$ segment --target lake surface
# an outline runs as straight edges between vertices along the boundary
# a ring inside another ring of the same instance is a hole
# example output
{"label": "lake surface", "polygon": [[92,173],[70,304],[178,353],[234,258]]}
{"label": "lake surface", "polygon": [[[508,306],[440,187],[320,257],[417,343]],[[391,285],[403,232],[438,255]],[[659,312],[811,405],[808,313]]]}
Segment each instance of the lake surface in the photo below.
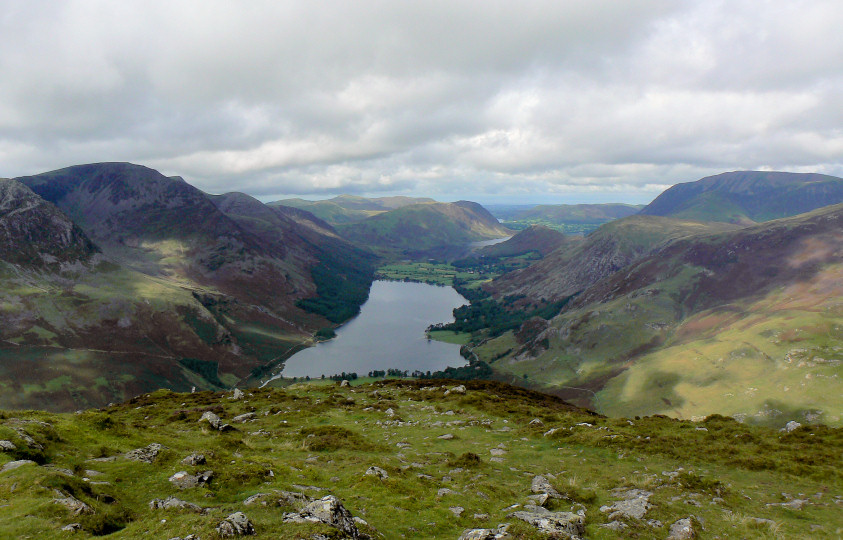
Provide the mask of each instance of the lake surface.
{"label": "lake surface", "polygon": [[338,329],[336,338],[298,352],[286,361],[282,373],[284,377],[315,377],[354,372],[363,377],[370,371],[394,368],[411,371],[437,371],[449,366],[458,367],[467,363],[459,354],[460,346],[427,339],[425,331],[430,324],[453,321],[453,309],[469,303],[452,288],[418,283],[391,281],[374,281],[368,298],[359,315]]}

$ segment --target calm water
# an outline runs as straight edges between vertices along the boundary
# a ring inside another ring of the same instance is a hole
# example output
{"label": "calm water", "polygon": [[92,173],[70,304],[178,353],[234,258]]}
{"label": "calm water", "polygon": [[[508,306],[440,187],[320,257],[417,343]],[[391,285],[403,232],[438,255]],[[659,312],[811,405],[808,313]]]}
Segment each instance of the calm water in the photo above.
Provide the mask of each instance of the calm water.
{"label": "calm water", "polygon": [[452,288],[405,282],[375,281],[371,288],[368,301],[362,306],[360,314],[337,330],[337,337],[297,353],[287,360],[282,373],[286,377],[318,376],[355,372],[362,376],[373,370],[385,370],[391,368],[412,371],[437,371],[449,366],[461,366],[467,364],[459,354],[459,346],[430,340],[425,337],[425,330],[430,324],[453,321],[453,309],[468,302]]}

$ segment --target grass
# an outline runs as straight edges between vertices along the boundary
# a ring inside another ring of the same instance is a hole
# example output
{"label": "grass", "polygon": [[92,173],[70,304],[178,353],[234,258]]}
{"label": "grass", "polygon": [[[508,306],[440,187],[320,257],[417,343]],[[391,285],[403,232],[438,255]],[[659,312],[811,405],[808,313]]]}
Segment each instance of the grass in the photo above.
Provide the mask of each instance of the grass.
{"label": "grass", "polygon": [[[571,407],[556,398],[493,382],[468,382],[468,393],[445,396],[440,381],[390,380],[344,388],[334,384],[297,384],[284,389],[248,390],[243,400],[233,401],[230,392],[182,394],[163,391],[143,395],[124,404],[77,414],[52,414],[33,411],[0,411],[0,438],[26,446],[14,428],[22,428],[44,447],[41,461],[57,468],[26,466],[0,474],[0,537],[63,538],[62,525],[80,521],[89,535],[114,531],[121,538],[197,536],[215,539],[214,525],[233,511],[245,511],[261,537],[304,537],[335,532],[323,525],[282,523],[286,505],[242,506],[246,497],[275,490],[302,491],[316,498],[330,492],[373,527],[364,531],[383,538],[419,537],[456,538],[464,529],[514,523],[510,531],[517,538],[541,538],[528,526],[508,517],[510,505],[527,503],[532,475],[544,474],[568,500],[556,501],[550,508],[567,510],[577,502],[586,510],[586,537],[615,539],[618,534],[599,527],[609,519],[599,508],[615,500],[614,488],[636,487],[653,491],[648,519],[659,519],[664,525],[655,529],[631,522],[628,537],[665,538],[670,523],[692,514],[705,524],[705,537],[805,537],[811,524],[821,525],[812,538],[836,538],[843,530],[838,501],[843,493],[841,454],[843,439],[840,429],[808,427],[786,434],[716,416],[699,423],[656,417],[628,420],[603,418]],[[245,412],[256,412],[255,419],[223,434],[197,422],[205,410],[213,410],[226,421]],[[167,479],[179,470],[214,470],[214,477],[207,486],[179,491]],[[81,521],[53,502],[55,488],[73,495],[97,509],[91,517]],[[148,501],[172,495],[209,508],[205,515],[181,511],[150,511]],[[156,442],[165,447],[153,465],[124,459],[122,453]],[[782,492],[808,500],[801,512],[769,505],[787,501]],[[180,460],[194,451],[206,454],[207,464],[195,467],[183,465]],[[373,464],[388,472],[386,480],[363,474]],[[772,519],[776,529],[759,525],[753,518]],[[448,509],[453,505],[466,509],[459,518]],[[0,453],[0,464],[19,457]],[[438,495],[444,486],[456,493]]]}
{"label": "grass", "polygon": [[468,345],[471,341],[471,333],[461,333],[444,330],[434,330],[427,333],[428,337],[435,340],[447,343],[462,345]]}

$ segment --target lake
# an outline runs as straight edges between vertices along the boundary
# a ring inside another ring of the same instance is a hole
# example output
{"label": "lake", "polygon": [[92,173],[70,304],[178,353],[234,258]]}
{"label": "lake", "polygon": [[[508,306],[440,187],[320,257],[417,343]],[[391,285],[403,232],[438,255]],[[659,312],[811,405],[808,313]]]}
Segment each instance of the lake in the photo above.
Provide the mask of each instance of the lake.
{"label": "lake", "polygon": [[453,321],[453,309],[469,302],[452,288],[410,282],[388,281],[374,281],[367,301],[362,307],[359,315],[339,328],[335,338],[298,352],[286,361],[282,373],[283,377],[320,377],[347,372],[365,376],[369,371],[396,368],[402,370],[437,371],[449,366],[458,367],[468,363],[459,354],[460,346],[427,339],[425,331],[430,324]]}

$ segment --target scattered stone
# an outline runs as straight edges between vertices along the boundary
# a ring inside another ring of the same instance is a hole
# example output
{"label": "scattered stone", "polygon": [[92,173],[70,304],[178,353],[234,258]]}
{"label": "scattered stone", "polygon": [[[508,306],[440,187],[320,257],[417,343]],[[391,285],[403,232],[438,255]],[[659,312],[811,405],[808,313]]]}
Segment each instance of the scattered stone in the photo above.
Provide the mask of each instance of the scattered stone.
{"label": "scattered stone", "polygon": [[160,452],[164,448],[161,444],[153,443],[143,448],[140,448],[130,451],[125,454],[125,458],[131,460],[139,461],[147,463],[153,463]]}
{"label": "scattered stone", "polygon": [[73,523],[67,525],[61,528],[63,529],[60,530],[67,532],[77,532],[82,530],[82,528],[81,524],[77,523]]}
{"label": "scattered stone", "polygon": [[802,510],[809,501],[800,499],[794,499],[787,502],[779,503],[773,503],[767,504],[768,507],[772,506],[776,506],[793,510]]}
{"label": "scattered stone", "polygon": [[531,488],[532,492],[538,494],[545,494],[551,498],[558,499],[562,498],[561,494],[553,487],[545,476],[537,475],[532,479]]}
{"label": "scattered stone", "polygon": [[17,449],[17,448],[11,441],[7,440],[0,440],[0,450],[5,451],[13,451]]}
{"label": "scattered stone", "polygon": [[256,414],[254,412],[245,413],[234,417],[231,421],[235,423],[244,423],[255,418]]}
{"label": "scattered stone", "polygon": [[64,506],[70,511],[72,515],[77,516],[85,514],[93,514],[94,510],[87,504],[77,499],[71,495],[67,495],[57,490],[56,491],[56,496],[58,497],[53,500],[54,503]]}
{"label": "scattered stone", "polygon": [[232,395],[230,399],[235,400],[239,400],[245,397],[245,395],[239,388],[235,388]]}
{"label": "scattered stone", "polygon": [[785,426],[784,431],[788,432],[788,433],[793,431],[803,426],[802,425],[802,424],[796,421],[789,421]]}
{"label": "scattered stone", "polygon": [[203,486],[208,483],[213,476],[213,471],[208,470],[193,476],[185,471],[178,472],[169,478],[169,481],[177,487],[181,489],[186,489]]}
{"label": "scattered stone", "polygon": [[444,434],[437,437],[437,439],[446,440],[452,440],[456,437],[452,434],[448,433],[449,434]]}
{"label": "scattered stone", "polygon": [[454,387],[453,387],[446,391],[444,394],[446,396],[453,394],[462,394],[462,395],[466,394],[466,387],[463,385],[459,385]]}
{"label": "scattered stone", "polygon": [[619,532],[627,528],[626,524],[620,521],[615,520],[601,525],[599,527],[608,529],[617,532]]}
{"label": "scattered stone", "polygon": [[473,519],[478,520],[485,520],[489,519],[489,514],[483,513],[476,513],[473,515]]}
{"label": "scattered stone", "polygon": [[313,501],[312,498],[300,492],[281,491],[279,494],[279,503],[283,503],[287,505],[299,508]]}
{"label": "scattered stone", "polygon": [[391,408],[388,408],[385,412],[386,415],[391,418],[395,416],[397,416],[396,415],[395,411]]}
{"label": "scattered stone", "polygon": [[696,538],[697,534],[693,524],[693,517],[684,518],[677,521],[671,525],[669,533],[668,540],[690,540]]}
{"label": "scattered stone", "polygon": [[752,517],[747,518],[757,525],[766,525],[771,527],[775,527],[775,522],[773,520],[762,518]]}
{"label": "scattered stone", "polygon": [[389,478],[388,473],[383,469],[375,466],[371,466],[366,470],[365,475],[371,476],[375,476],[382,480]]}
{"label": "scattered stone", "polygon": [[458,493],[448,488],[440,488],[437,492],[437,497],[442,497],[446,495],[457,495]]}
{"label": "scattered stone", "polygon": [[526,497],[533,502],[536,506],[544,507],[547,503],[550,498],[549,493],[542,493]]}
{"label": "scattered stone", "polygon": [[459,506],[454,506],[456,507],[449,507],[449,509],[456,517],[460,517],[465,510],[464,508]]}
{"label": "scattered stone", "polygon": [[651,506],[648,501],[653,493],[638,489],[629,489],[619,493],[623,500],[614,502],[612,505],[600,507],[600,512],[609,512],[609,519],[614,520],[622,518],[642,519]]}
{"label": "scattered stone", "polygon": [[343,379],[340,383],[339,386],[342,387],[347,387],[350,385],[348,381],[348,380]]}
{"label": "scattered stone", "polygon": [[506,451],[503,449],[498,448],[489,449],[492,456],[501,456],[505,455]]}
{"label": "scattered stone", "polygon": [[663,527],[663,525],[661,521],[653,519],[651,519],[646,521],[647,525],[652,528],[659,528]]}
{"label": "scattered stone", "polygon": [[22,466],[30,464],[37,465],[37,463],[31,460],[18,460],[16,461],[9,462],[3,465],[0,469],[0,473],[16,469]]}
{"label": "scattered stone", "polygon": [[293,523],[320,522],[334,527],[338,529],[355,540],[361,539],[361,536],[351,514],[335,496],[330,495],[312,502],[307,505],[298,513],[289,513],[284,515],[284,522]]}
{"label": "scattered stone", "polygon": [[216,527],[216,531],[223,537],[231,537],[245,535],[256,535],[254,527],[245,514],[241,512],[235,512],[227,517]]}
{"label": "scattered stone", "polygon": [[182,460],[181,463],[187,465],[196,466],[201,465],[206,463],[206,459],[204,454],[193,453]]}
{"label": "scattered stone", "polygon": [[459,538],[458,540],[500,540],[513,538],[507,533],[508,525],[503,525],[496,529],[475,529],[465,530]]}
{"label": "scattered stone", "polygon": [[213,429],[219,430],[222,426],[222,421],[220,417],[214,413],[210,411],[206,411],[201,417],[198,422],[208,422]]}
{"label": "scattered stone", "polygon": [[149,507],[151,510],[162,509],[184,509],[193,511],[201,514],[204,510],[198,505],[185,501],[179,499],[173,496],[171,496],[166,499],[154,499],[149,503]]}
{"label": "scattered stone", "polygon": [[585,520],[584,516],[570,512],[550,512],[541,508],[540,511],[517,511],[509,515],[524,521],[538,529],[540,531],[552,535],[557,535],[563,538],[570,538],[575,540],[579,540],[582,536],[585,530]]}
{"label": "scattered stone", "polygon": [[539,426],[543,425],[543,421],[542,420],[538,418],[533,418],[529,423],[529,425],[535,425]]}

